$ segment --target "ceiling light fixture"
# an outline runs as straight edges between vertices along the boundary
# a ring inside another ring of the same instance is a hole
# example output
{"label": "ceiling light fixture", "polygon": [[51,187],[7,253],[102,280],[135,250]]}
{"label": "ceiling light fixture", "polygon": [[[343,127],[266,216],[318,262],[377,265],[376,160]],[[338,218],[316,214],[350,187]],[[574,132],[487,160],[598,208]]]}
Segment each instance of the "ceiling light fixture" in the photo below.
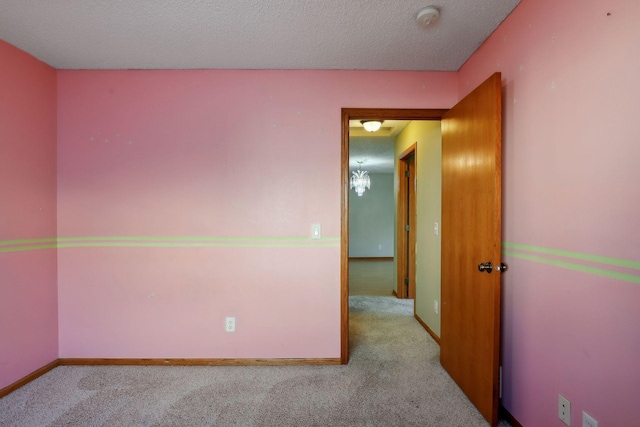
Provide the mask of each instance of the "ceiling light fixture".
{"label": "ceiling light fixture", "polygon": [[383,121],[377,120],[361,120],[361,124],[363,125],[364,129],[370,132],[374,132],[380,129],[381,125],[382,125]]}
{"label": "ceiling light fixture", "polygon": [[426,27],[438,20],[440,13],[436,7],[430,6],[420,10],[417,15],[417,21],[420,26]]}
{"label": "ceiling light fixture", "polygon": [[370,178],[367,171],[362,171],[361,169],[362,161],[357,162],[359,166],[357,171],[352,171],[352,175],[350,181],[350,189],[355,189],[358,196],[362,196],[365,192],[365,188],[370,190]]}

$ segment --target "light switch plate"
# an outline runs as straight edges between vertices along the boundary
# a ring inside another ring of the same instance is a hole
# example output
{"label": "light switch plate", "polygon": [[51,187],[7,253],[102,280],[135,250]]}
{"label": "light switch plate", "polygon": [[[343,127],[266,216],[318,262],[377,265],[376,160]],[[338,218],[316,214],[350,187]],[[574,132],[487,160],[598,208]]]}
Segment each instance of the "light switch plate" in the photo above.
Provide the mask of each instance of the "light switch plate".
{"label": "light switch plate", "polygon": [[319,224],[312,224],[311,231],[311,238],[314,239],[321,239],[321,225]]}

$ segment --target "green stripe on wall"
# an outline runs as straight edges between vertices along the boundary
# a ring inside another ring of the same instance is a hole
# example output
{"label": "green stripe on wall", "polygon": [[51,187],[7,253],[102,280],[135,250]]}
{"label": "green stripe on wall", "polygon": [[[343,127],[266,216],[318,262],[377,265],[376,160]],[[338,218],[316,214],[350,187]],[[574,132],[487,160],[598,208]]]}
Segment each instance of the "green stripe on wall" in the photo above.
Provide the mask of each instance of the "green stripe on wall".
{"label": "green stripe on wall", "polygon": [[620,267],[640,270],[640,261],[628,260],[601,256],[584,253],[561,250],[536,246],[526,245],[508,242],[503,242],[502,244],[503,248],[508,248],[540,253],[541,254],[559,256],[610,265]]}
{"label": "green stripe on wall", "polygon": [[54,243],[58,240],[55,238],[46,238],[42,239],[30,239],[14,240],[10,240],[0,241],[0,246],[15,245],[21,244],[38,243],[47,243],[51,242]]}
{"label": "green stripe on wall", "polygon": [[[298,236],[263,236],[257,237],[253,236],[91,236],[87,237],[64,237],[56,239],[58,242],[75,241],[264,241],[268,242],[275,241],[311,241],[310,237]],[[340,237],[326,237],[315,241],[338,241]]]}
{"label": "green stripe on wall", "polygon": [[284,237],[278,236],[256,237],[233,237],[225,236],[221,237],[203,236],[91,236],[87,237],[31,239],[0,241],[0,253],[60,248],[89,247],[157,247],[171,248],[204,247],[338,247],[340,243],[340,237],[327,237],[322,239],[314,240],[307,237]]}
{"label": "green stripe on wall", "polygon": [[50,249],[55,248],[58,246],[54,243],[52,244],[44,245],[26,246],[4,247],[0,247],[0,253],[13,252],[29,251],[33,250]]}
{"label": "green stripe on wall", "polygon": [[534,255],[506,250],[502,250],[504,254],[518,258],[550,265],[567,269],[614,279],[633,283],[640,284],[640,276],[620,272],[612,271],[596,267],[573,263],[571,262],[554,259],[546,258]]}

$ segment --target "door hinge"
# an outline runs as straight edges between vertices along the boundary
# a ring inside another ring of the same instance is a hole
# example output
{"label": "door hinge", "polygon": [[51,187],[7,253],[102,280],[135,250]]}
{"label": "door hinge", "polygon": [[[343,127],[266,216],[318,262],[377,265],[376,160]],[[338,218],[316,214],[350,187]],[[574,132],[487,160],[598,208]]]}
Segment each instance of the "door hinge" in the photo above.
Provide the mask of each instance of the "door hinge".
{"label": "door hinge", "polygon": [[408,233],[409,229],[409,225],[407,225],[409,224],[405,225],[405,231],[407,231]]}
{"label": "door hinge", "polygon": [[410,177],[410,172],[411,171],[407,170],[405,172],[405,177]]}
{"label": "door hinge", "polygon": [[404,279],[404,283],[407,287],[409,284],[409,279],[408,277]]}

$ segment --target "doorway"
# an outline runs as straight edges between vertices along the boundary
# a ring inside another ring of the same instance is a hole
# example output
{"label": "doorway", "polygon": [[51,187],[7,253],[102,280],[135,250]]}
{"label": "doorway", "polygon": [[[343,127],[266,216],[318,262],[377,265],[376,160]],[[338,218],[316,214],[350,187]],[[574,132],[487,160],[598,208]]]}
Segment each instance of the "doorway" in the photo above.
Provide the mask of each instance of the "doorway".
{"label": "doorway", "polygon": [[442,297],[441,364],[487,420],[494,426],[498,420],[498,410],[500,327],[500,280],[498,274],[490,275],[493,265],[496,272],[501,272],[505,269],[500,262],[501,244],[501,78],[500,73],[495,73],[450,110],[407,110],[343,109],[342,113],[341,262],[341,363],[346,364],[349,358],[348,241],[348,190],[349,120],[370,117],[411,120],[440,120],[442,124],[442,211]]}
{"label": "doorway", "polygon": [[419,109],[415,110],[399,109],[359,109],[347,108],[342,109],[341,182],[341,287],[340,295],[341,335],[341,363],[346,364],[349,360],[349,285],[348,281],[349,275],[349,213],[348,209],[350,192],[349,183],[349,120],[361,120],[373,117],[383,120],[440,120],[447,109]]}

